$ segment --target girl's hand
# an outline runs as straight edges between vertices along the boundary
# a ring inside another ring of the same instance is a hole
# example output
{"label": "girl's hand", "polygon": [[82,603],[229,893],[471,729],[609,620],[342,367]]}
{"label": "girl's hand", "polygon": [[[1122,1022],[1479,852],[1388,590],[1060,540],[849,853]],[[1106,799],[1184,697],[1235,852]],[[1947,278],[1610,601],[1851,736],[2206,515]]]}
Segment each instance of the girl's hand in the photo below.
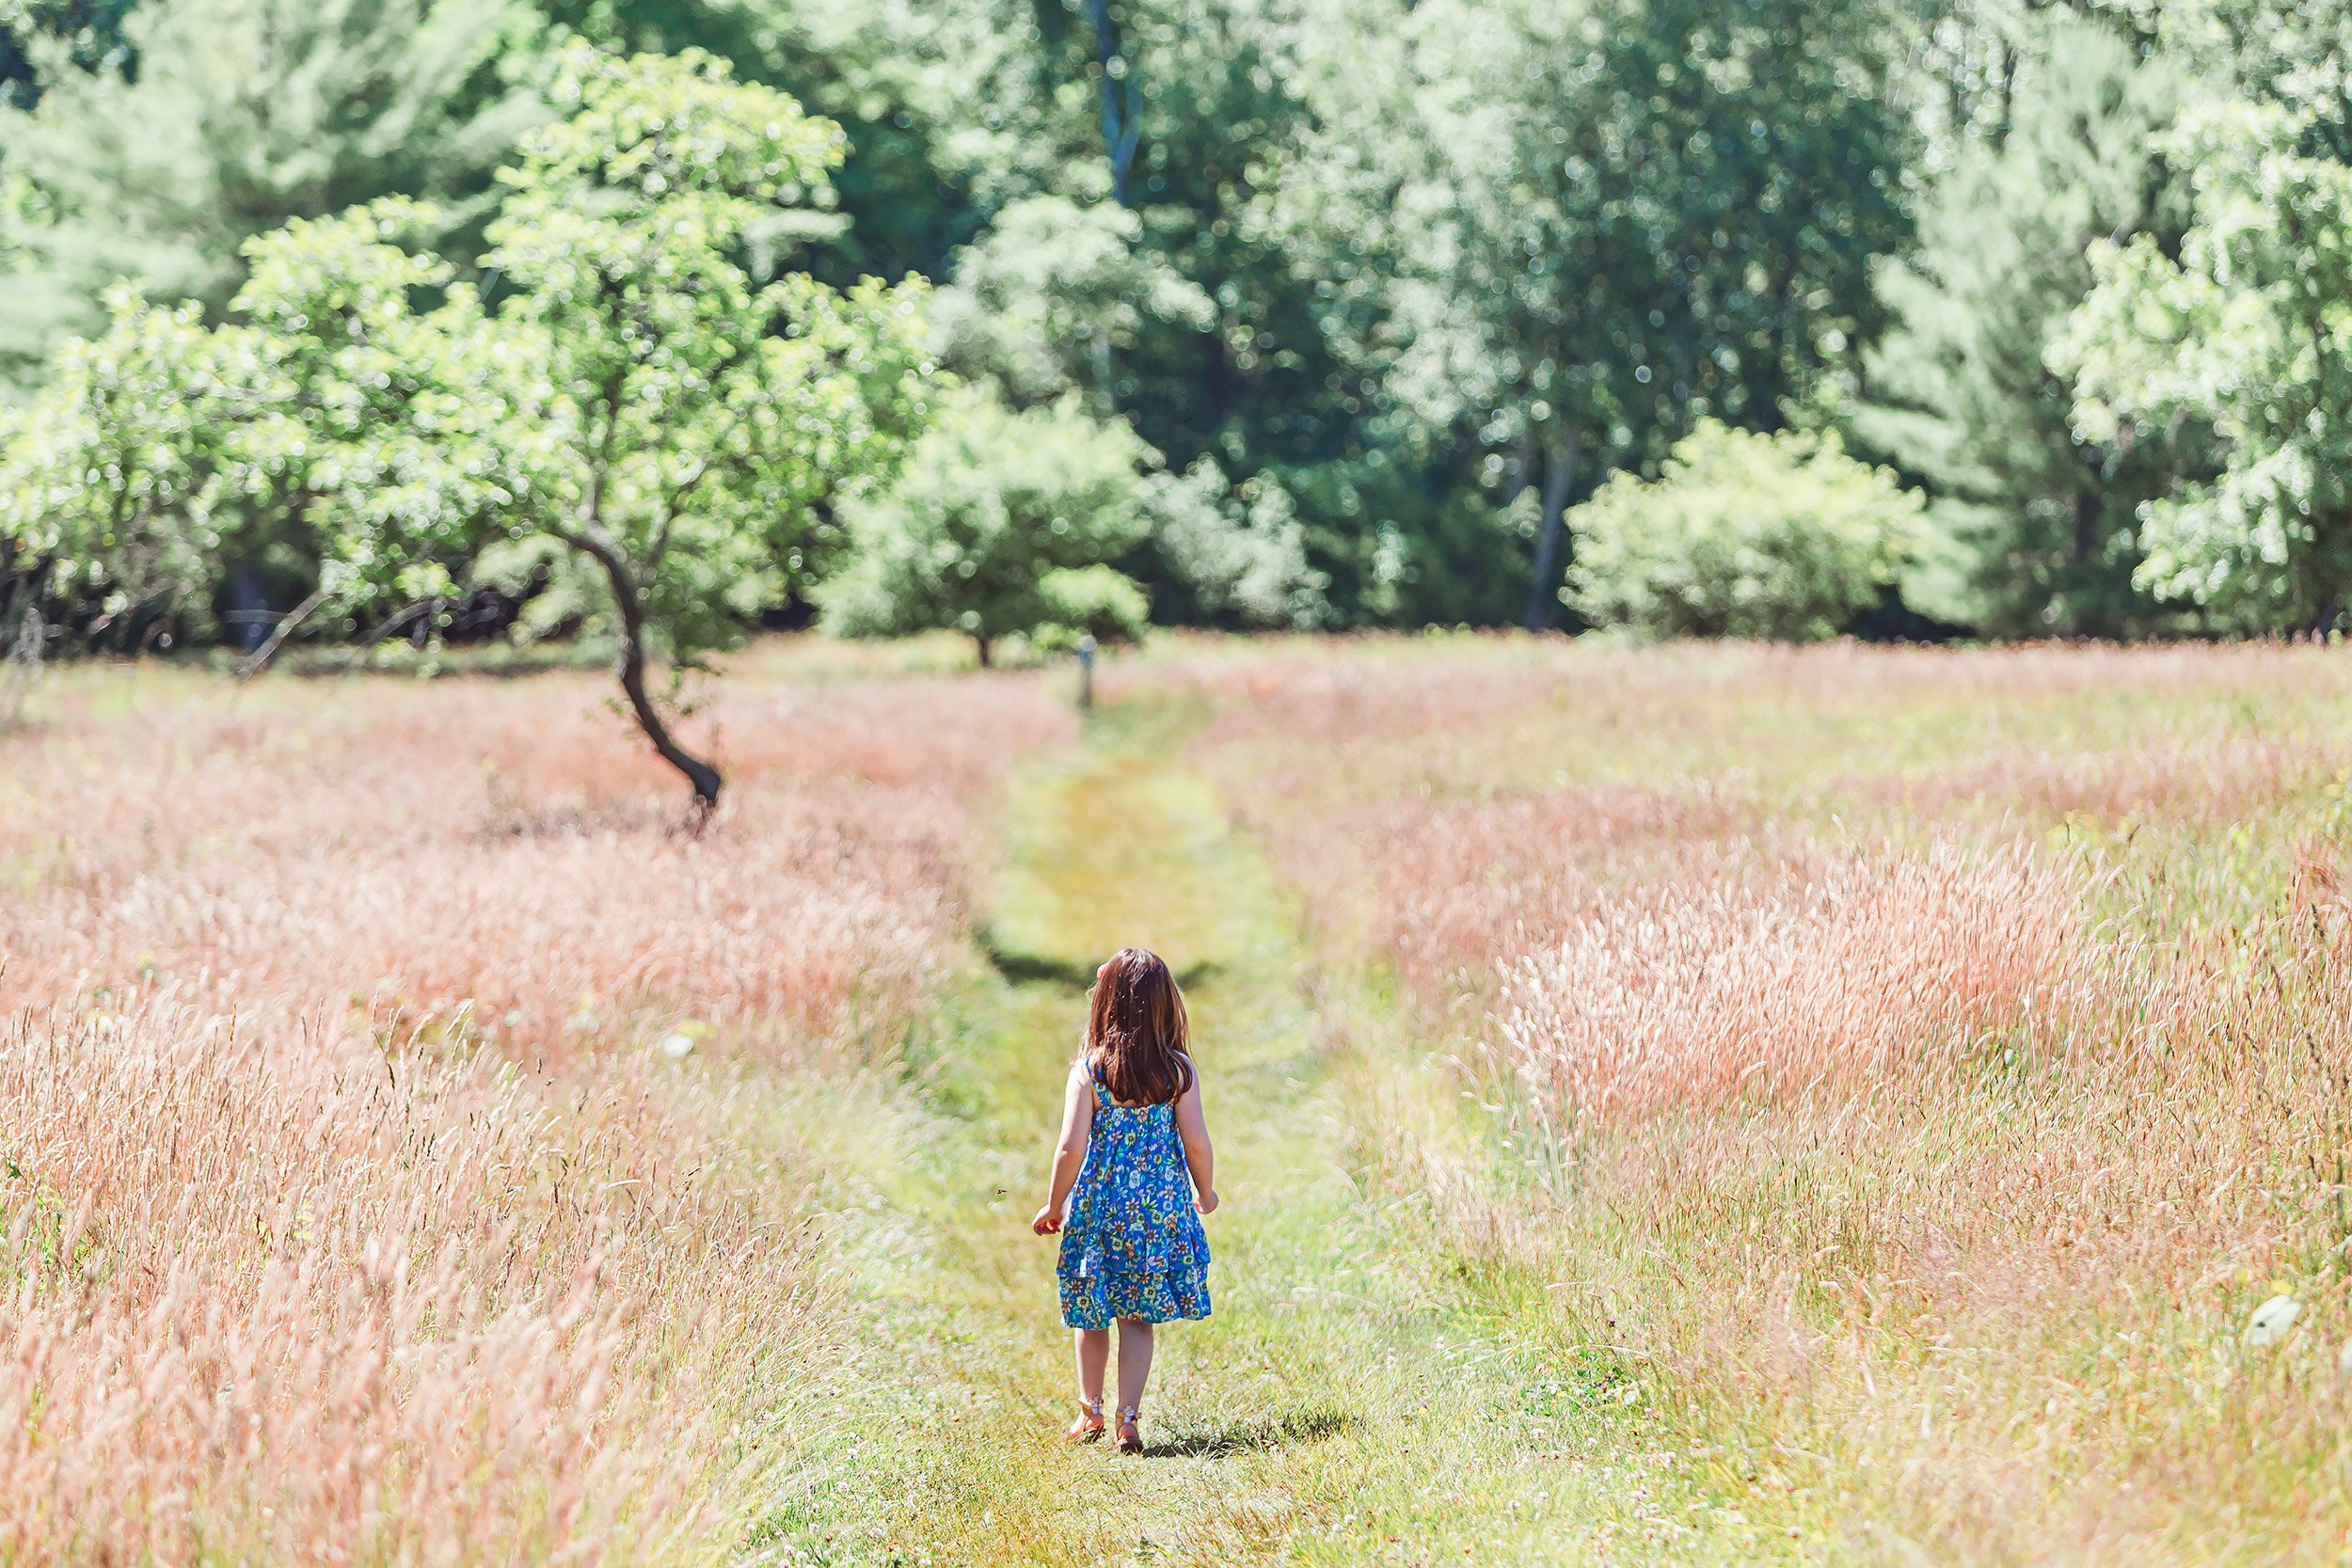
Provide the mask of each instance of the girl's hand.
{"label": "girl's hand", "polygon": [[1057,1233],[1062,1228],[1065,1215],[1049,1204],[1039,1211],[1032,1222],[1033,1234],[1042,1236]]}
{"label": "girl's hand", "polygon": [[1204,1216],[1213,1213],[1218,1206],[1219,1197],[1213,1188],[1196,1195],[1196,1207],[1199,1213]]}

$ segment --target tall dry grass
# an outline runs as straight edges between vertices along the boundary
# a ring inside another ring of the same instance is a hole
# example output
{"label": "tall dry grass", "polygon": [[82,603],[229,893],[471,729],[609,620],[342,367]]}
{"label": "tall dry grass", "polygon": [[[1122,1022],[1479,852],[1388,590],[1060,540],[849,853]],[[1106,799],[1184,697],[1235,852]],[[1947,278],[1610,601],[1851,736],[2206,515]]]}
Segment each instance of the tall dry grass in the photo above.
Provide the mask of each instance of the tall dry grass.
{"label": "tall dry grass", "polygon": [[158,990],[251,1011],[278,1002],[347,1004],[407,1024],[470,1006],[472,1022],[532,1054],[626,1040],[631,1021],[660,1013],[804,1040],[851,1017],[865,1037],[900,1026],[936,976],[967,899],[963,804],[1021,749],[1064,736],[1068,721],[1036,683],[878,682],[866,687],[723,689],[703,714],[734,774],[724,821],[707,837],[678,833],[677,783],[608,712],[593,680],[549,677],[521,685],[299,684],[242,694],[156,673],[151,696],[90,676],[59,692],[54,721],[0,752],[8,787],[0,800],[0,929],[8,994],[20,1006]]}
{"label": "tall dry grass", "polygon": [[0,1554],[21,1561],[343,1561],[699,1560],[739,1529],[752,1467],[775,1449],[757,1427],[777,1418],[826,1329],[794,1217],[791,1175],[762,1172],[729,1150],[724,1119],[639,1068],[572,1087],[528,1082],[485,1061],[389,1057],[343,1032],[273,1041],[219,1016],[159,1008],[58,1027],[21,1020],[0,1036],[0,1122],[8,1142],[5,1196],[12,1292],[0,1310]]}
{"label": "tall dry grass", "polygon": [[1637,652],[1445,647],[1401,672],[1390,647],[1269,660],[1247,701],[1220,705],[1199,745],[1272,849],[1308,885],[1327,963],[1375,959],[1397,975],[1410,1018],[1505,1116],[1479,1161],[1395,1121],[1370,1156],[1398,1191],[1433,1204],[1439,1244],[1540,1307],[1577,1366],[1602,1366],[1675,1417],[1686,1462],[1709,1474],[1732,1535],[1868,1561],[2309,1560],[2336,1552],[2352,1528],[2351,1392],[2352,915],[2340,889],[2352,824],[2352,660],[2326,648],[1899,652],[1673,648]]}
{"label": "tall dry grass", "polygon": [[712,832],[679,833],[678,791],[582,677],[514,682],[275,681],[241,689],[174,671],[68,671],[42,697],[38,725],[0,743],[0,1218],[12,1280],[0,1319],[0,1561],[689,1562],[736,1556],[770,1469],[805,1432],[838,1328],[801,1221],[806,1172],[773,1109],[801,1071],[888,1054],[927,1022],[933,989],[957,958],[977,856],[967,815],[1023,749],[1061,741],[1070,721],[1039,684],[1020,679],[799,682],[771,660],[713,698],[697,720],[730,765],[730,800]]}
{"label": "tall dry grass", "polygon": [[1503,962],[1496,1036],[1501,1059],[1537,1102],[1560,1117],[1608,1123],[1681,1108],[1712,1108],[1742,1098],[1771,1103],[1901,1070],[1931,1051],[1968,1053],[2022,1016],[2049,1012],[2061,993],[2081,983],[2069,940],[2078,920],[2059,879],[2021,852],[1973,853],[1941,844],[1923,855],[1840,853],[1802,861],[1782,853],[1763,870],[1721,862],[1663,885],[1630,888],[1601,900],[1555,940]]}

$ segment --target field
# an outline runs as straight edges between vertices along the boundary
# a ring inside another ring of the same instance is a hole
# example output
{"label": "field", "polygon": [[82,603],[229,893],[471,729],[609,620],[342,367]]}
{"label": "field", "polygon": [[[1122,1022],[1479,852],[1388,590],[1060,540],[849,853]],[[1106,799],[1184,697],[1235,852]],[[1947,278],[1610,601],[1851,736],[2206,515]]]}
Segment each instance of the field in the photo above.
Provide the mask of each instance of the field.
{"label": "field", "polygon": [[[2341,863],[2352,819],[2352,666],[2332,647],[1817,650],[1438,637],[1168,643],[1114,664],[1084,724],[1060,673],[943,670],[939,649],[779,641],[738,659],[691,722],[729,767],[727,807],[699,836],[593,675],[273,677],[241,687],[182,668],[83,667],[53,673],[0,752],[0,1215],[15,1280],[0,1321],[0,1562],[2258,1562],[2334,1560],[2352,1541],[2345,1116],[2352,1111],[2352,941]],[[1082,982],[1120,942],[1159,946],[1188,979],[1228,1207],[1212,1221],[1217,1314],[1162,1351],[1140,1464],[1058,1447],[1068,1381],[1046,1248],[1026,1234]]]}

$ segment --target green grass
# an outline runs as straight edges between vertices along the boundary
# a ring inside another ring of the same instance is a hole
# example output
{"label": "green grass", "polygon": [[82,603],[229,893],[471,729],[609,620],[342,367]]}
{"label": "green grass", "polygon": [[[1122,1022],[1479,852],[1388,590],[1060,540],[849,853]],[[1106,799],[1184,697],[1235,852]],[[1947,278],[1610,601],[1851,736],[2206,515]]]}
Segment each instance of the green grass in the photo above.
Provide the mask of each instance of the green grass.
{"label": "green grass", "polygon": [[[986,932],[1000,970],[977,977],[961,1003],[961,1038],[915,1097],[884,1093],[831,1104],[825,1208],[863,1326],[861,1352],[758,1538],[825,1564],[1587,1561],[1613,1542],[1647,1559],[1696,1549],[1692,1522],[1720,1518],[1645,1441],[1644,1386],[1608,1354],[1546,1357],[1510,1301],[1415,1243],[1420,1222],[1366,1184],[1368,1085],[1439,1096],[1435,1075],[1361,1070],[1358,1031],[1318,1014],[1302,992],[1290,912],[1249,847],[1232,836],[1210,785],[1168,763],[1165,730],[1131,720],[1097,727],[1095,743],[1026,777],[1007,814],[1009,863]],[[1145,1412],[1149,1454],[1126,1459],[1057,1441],[1073,1409],[1068,1335],[1055,1308],[1053,1243],[1028,1234],[1092,965],[1120,943],[1151,944],[1191,978],[1188,990],[1225,1205],[1210,1222],[1216,1310],[1209,1322],[1165,1330]]]}

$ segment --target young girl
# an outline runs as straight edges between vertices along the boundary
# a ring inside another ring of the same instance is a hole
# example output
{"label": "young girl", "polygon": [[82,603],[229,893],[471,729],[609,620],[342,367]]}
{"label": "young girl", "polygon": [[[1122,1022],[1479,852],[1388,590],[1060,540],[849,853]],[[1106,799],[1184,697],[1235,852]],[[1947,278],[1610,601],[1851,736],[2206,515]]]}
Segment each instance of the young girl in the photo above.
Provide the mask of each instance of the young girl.
{"label": "young girl", "polygon": [[1212,1153],[1196,1071],[1188,1054],[1187,1022],[1182,996],[1165,961],[1150,952],[1128,947],[1098,969],[1083,1046],[1068,1078],[1062,1125],[1053,1162],[1049,1200],[1032,1221],[1037,1235],[1061,1233],[1057,1275],[1063,1317],[1075,1331],[1080,1416],[1068,1433],[1072,1441],[1091,1441],[1104,1433],[1103,1390],[1113,1321],[1119,1327],[1118,1451],[1140,1453],[1139,1407],[1153,1352],[1153,1324],[1209,1316],[1208,1247],[1200,1218],[1216,1209]]}

